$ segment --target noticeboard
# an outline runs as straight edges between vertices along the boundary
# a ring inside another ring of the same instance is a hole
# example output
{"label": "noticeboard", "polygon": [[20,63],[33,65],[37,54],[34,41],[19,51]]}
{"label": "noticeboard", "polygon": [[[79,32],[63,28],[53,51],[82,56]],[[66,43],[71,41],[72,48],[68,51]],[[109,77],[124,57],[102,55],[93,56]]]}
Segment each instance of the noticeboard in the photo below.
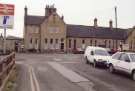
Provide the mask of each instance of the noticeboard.
{"label": "noticeboard", "polygon": [[0,28],[4,29],[3,28],[5,27],[9,29],[13,29],[14,21],[14,7],[16,7],[12,4],[0,4]]}

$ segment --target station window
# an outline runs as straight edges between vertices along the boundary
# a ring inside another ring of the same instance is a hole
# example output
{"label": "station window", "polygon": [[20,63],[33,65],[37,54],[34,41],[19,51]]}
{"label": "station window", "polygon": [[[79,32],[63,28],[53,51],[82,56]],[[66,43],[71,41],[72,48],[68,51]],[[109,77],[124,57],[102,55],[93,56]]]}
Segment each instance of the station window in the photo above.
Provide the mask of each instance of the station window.
{"label": "station window", "polygon": [[53,39],[50,39],[50,44],[54,43],[53,42]]}
{"label": "station window", "polygon": [[38,39],[36,37],[35,42],[36,45],[38,43]]}
{"label": "station window", "polygon": [[71,48],[71,39],[69,39],[69,48]]}
{"label": "station window", "polygon": [[74,39],[74,49],[76,49],[76,39]]}
{"label": "station window", "polygon": [[31,37],[30,42],[32,45],[32,39]]}
{"label": "station window", "polygon": [[90,44],[92,47],[92,40],[90,40]]}
{"label": "station window", "polygon": [[97,46],[97,40],[95,40],[95,46]]}
{"label": "station window", "polygon": [[82,44],[85,44],[85,40],[82,40]]}

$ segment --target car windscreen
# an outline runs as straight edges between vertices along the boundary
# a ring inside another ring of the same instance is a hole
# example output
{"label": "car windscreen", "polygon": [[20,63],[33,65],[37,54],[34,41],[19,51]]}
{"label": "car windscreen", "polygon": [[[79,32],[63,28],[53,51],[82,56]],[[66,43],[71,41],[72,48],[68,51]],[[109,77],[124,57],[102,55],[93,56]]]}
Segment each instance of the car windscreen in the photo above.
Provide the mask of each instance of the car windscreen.
{"label": "car windscreen", "polygon": [[133,62],[135,62],[135,54],[130,54],[130,57]]}
{"label": "car windscreen", "polygon": [[96,55],[109,56],[109,53],[107,51],[98,49],[96,50],[95,50],[94,54]]}

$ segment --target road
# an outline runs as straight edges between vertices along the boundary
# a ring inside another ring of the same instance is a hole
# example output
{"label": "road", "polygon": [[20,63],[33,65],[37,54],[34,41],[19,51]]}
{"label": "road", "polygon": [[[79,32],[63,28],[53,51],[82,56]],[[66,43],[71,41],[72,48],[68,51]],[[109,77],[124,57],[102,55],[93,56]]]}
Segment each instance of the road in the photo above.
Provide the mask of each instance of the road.
{"label": "road", "polygon": [[102,67],[96,68],[94,68],[90,65],[85,64],[85,60],[83,59],[83,55],[79,54],[17,54],[16,57],[17,68],[18,74],[17,80],[16,91],[134,91],[135,87],[135,82],[131,80],[128,76],[120,74],[112,74],[107,71],[108,70]]}

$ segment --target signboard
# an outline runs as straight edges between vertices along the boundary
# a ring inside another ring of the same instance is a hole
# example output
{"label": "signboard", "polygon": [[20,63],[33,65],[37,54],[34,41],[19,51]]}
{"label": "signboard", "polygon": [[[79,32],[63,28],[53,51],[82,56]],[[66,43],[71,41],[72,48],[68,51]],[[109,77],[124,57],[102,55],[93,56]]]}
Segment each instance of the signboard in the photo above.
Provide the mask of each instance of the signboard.
{"label": "signboard", "polygon": [[4,28],[5,27],[11,29],[13,28],[14,22],[14,5],[10,4],[0,4],[0,28]]}

